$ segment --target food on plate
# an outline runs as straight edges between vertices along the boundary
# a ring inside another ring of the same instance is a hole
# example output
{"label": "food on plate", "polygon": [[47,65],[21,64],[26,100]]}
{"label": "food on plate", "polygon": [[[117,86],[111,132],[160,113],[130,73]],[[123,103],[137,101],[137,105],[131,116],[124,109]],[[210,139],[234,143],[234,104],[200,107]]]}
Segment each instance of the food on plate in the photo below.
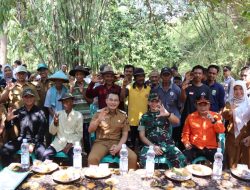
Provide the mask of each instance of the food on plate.
{"label": "food on plate", "polygon": [[192,165],[192,169],[199,172],[202,172],[202,167],[199,165],[194,165],[196,164]]}
{"label": "food on plate", "polygon": [[118,179],[114,178],[108,178],[110,179],[106,179],[105,182],[107,185],[114,186],[114,185],[118,184],[119,180],[118,182]]}
{"label": "food on plate", "polygon": [[190,174],[187,169],[183,168],[175,168],[175,166],[172,170],[172,173],[176,174],[178,176],[186,177],[190,175]]}
{"label": "food on plate", "polygon": [[97,167],[93,167],[95,168],[88,168],[85,173],[85,176],[93,178],[103,178],[108,176],[112,174],[111,173],[109,169],[105,169]]}
{"label": "food on plate", "polygon": [[192,180],[188,180],[184,182],[182,182],[182,186],[185,187],[190,188],[194,188],[196,185],[194,181]]}
{"label": "food on plate", "polygon": [[154,176],[159,177],[161,176],[161,172],[159,170],[155,170],[154,172]]}
{"label": "food on plate", "polygon": [[37,182],[28,182],[24,183],[21,187],[22,189],[26,189],[35,190],[39,189],[39,183]]}
{"label": "food on plate", "polygon": [[50,160],[46,160],[43,162],[39,160],[35,160],[33,163],[32,170],[39,173],[49,173],[57,169],[58,168],[58,164],[55,163]]}
{"label": "food on plate", "polygon": [[8,167],[9,169],[15,172],[22,172],[23,170],[20,163],[11,163]]}
{"label": "food on plate", "polygon": [[87,187],[88,189],[92,189],[96,187],[96,184],[94,183],[87,183]]}
{"label": "food on plate", "polygon": [[212,169],[209,167],[205,165],[197,164],[191,164],[193,165],[189,165],[186,167],[189,172],[195,175],[200,176],[208,176],[212,174]]}
{"label": "food on plate", "polygon": [[52,174],[53,180],[55,180],[57,182],[67,183],[72,182],[79,179],[80,177],[80,173],[78,172],[74,172],[74,170],[68,169],[64,170],[61,170],[57,171]]}
{"label": "food on plate", "polygon": [[244,168],[234,168],[236,169],[231,169],[232,174],[238,177],[243,179],[250,180],[250,170],[248,169],[244,169],[246,168],[242,169]]}

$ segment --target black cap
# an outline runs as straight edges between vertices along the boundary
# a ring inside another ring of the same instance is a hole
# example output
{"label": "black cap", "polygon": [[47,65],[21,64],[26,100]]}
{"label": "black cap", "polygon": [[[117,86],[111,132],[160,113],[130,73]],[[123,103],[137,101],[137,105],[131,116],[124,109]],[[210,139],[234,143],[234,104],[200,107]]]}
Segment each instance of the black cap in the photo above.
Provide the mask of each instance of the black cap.
{"label": "black cap", "polygon": [[197,104],[202,103],[210,103],[210,101],[209,97],[206,93],[202,92],[204,93],[200,93],[202,94],[196,97],[196,102]]}
{"label": "black cap", "polygon": [[167,73],[172,74],[172,70],[168,67],[165,67],[161,69],[161,75],[165,73]]}
{"label": "black cap", "polygon": [[58,100],[61,101],[68,99],[74,99],[74,96],[70,93],[66,93]]}
{"label": "black cap", "polygon": [[232,68],[229,66],[223,66],[223,70],[227,70],[231,71]]}
{"label": "black cap", "polygon": [[27,88],[23,90],[23,92],[22,96],[27,96],[28,95],[35,96],[35,95],[34,91],[30,88]]}
{"label": "black cap", "polygon": [[140,75],[145,75],[144,69],[142,68],[135,68],[133,75],[135,76]]}

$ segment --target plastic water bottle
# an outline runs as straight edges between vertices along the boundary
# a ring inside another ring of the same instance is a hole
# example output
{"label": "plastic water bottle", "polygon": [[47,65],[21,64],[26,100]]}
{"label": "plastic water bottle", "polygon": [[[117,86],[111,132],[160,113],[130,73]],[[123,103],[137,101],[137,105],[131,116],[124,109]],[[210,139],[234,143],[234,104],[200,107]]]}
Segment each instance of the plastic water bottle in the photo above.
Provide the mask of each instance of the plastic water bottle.
{"label": "plastic water bottle", "polygon": [[82,156],[81,152],[82,154],[82,149],[79,142],[78,141],[76,142],[75,143],[73,151],[74,155],[73,156],[73,167],[77,169],[81,169],[82,167]]}
{"label": "plastic water bottle", "polygon": [[222,164],[223,158],[222,150],[221,148],[217,148],[217,151],[214,156],[213,171],[213,176],[212,178],[216,180],[221,179],[222,172],[223,162]]}
{"label": "plastic water bottle", "polygon": [[29,154],[29,144],[27,143],[27,139],[23,139],[23,141],[21,145],[21,167],[24,169],[28,169],[30,165]]}
{"label": "plastic water bottle", "polygon": [[122,149],[120,151],[120,160],[119,167],[121,175],[126,174],[128,171],[128,151],[126,145],[127,144],[122,144]]}
{"label": "plastic water bottle", "polygon": [[146,155],[147,159],[146,160],[146,176],[148,177],[152,177],[154,173],[155,162],[154,157],[155,159],[155,153],[153,149],[153,146],[149,146],[149,149]]}

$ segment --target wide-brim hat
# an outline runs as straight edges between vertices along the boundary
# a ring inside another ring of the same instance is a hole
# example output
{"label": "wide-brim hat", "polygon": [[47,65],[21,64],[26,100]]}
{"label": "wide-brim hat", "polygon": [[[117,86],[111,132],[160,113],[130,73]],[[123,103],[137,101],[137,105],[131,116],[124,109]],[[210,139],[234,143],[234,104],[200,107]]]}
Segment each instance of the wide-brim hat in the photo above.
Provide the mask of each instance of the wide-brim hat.
{"label": "wide-brim hat", "polygon": [[70,99],[74,100],[74,96],[70,93],[66,93],[57,101],[64,101],[62,100]]}
{"label": "wide-brim hat", "polygon": [[48,66],[44,63],[39,63],[37,67],[37,71],[38,71],[42,69],[48,69]]}
{"label": "wide-brim hat", "polygon": [[133,76],[142,75],[146,75],[143,68],[135,68],[133,75]]}
{"label": "wide-brim hat", "polygon": [[106,65],[101,73],[102,75],[107,74],[111,74],[116,75],[116,73],[114,72],[112,67],[108,65],[107,66]]}
{"label": "wide-brim hat", "polygon": [[68,75],[75,76],[76,72],[81,72],[85,74],[85,76],[89,75],[90,73],[87,69],[82,66],[78,65],[68,73],[70,74]]}
{"label": "wide-brim hat", "polygon": [[62,70],[60,70],[56,72],[52,75],[48,77],[50,78],[47,78],[52,81],[58,80],[62,80],[66,83],[69,82],[68,76],[66,75],[65,74]]}

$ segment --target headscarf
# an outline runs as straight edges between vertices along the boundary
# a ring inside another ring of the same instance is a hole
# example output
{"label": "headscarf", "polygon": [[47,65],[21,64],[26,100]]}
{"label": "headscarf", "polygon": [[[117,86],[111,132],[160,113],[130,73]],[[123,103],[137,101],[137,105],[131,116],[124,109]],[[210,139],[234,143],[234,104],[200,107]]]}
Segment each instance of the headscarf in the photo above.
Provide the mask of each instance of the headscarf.
{"label": "headscarf", "polygon": [[[6,82],[11,81],[13,77],[13,70],[11,66],[12,65],[7,64],[3,66],[5,67],[2,68],[3,78],[4,78]],[[6,67],[10,68],[11,72],[11,77],[8,77],[6,76],[4,71]]]}
{"label": "headscarf", "polygon": [[[250,119],[250,100],[247,95],[247,90],[246,83],[245,81],[237,80],[232,84],[232,88],[230,88],[230,93],[229,98],[230,104],[235,106],[236,107],[233,111],[234,130],[235,138],[240,134],[240,130],[247,124]],[[237,86],[241,86],[243,90],[243,94],[244,93],[242,98],[236,98],[234,95],[234,87]]]}

